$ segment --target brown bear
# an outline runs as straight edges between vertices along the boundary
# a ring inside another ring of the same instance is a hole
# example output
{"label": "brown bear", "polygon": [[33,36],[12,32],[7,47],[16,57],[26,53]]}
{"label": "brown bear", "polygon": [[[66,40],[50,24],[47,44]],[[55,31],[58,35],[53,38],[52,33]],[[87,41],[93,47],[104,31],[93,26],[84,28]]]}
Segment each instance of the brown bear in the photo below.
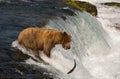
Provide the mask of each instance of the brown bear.
{"label": "brown bear", "polygon": [[43,50],[44,54],[46,54],[48,58],[49,56],[50,58],[50,54],[53,47],[57,44],[62,44],[62,47],[65,49],[70,49],[70,44],[72,37],[72,36],[67,34],[66,32],[62,32],[57,30],[51,29],[46,29],[35,27],[30,27],[25,29],[21,32],[20,33],[18,37],[18,42],[21,46],[22,45],[27,48],[32,50],[33,52],[34,50],[34,54],[35,56],[40,58],[41,59],[39,56],[39,50]]}

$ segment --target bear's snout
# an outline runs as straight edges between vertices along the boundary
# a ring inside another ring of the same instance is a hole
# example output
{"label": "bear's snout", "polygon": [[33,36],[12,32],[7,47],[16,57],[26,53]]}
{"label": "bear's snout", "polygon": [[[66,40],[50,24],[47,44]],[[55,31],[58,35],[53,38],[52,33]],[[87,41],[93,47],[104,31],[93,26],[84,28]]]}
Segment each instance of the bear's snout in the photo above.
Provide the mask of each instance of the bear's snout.
{"label": "bear's snout", "polygon": [[65,48],[66,50],[71,48],[69,44],[64,44],[63,46],[64,50]]}
{"label": "bear's snout", "polygon": [[66,49],[66,50],[71,48],[69,47],[71,46],[67,46],[63,48]]}
{"label": "bear's snout", "polygon": [[66,48],[69,49],[70,49],[70,45],[69,47]]}

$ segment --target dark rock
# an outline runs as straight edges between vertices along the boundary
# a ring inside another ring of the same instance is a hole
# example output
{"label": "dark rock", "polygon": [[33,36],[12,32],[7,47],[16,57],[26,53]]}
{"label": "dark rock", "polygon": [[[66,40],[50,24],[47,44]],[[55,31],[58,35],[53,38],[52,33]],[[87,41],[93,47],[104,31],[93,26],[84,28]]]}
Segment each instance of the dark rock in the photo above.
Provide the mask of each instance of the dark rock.
{"label": "dark rock", "polygon": [[51,72],[46,69],[39,67],[35,65],[29,65],[24,63],[20,63],[11,62],[7,63],[0,64],[0,79],[30,79],[28,78],[33,79],[53,79],[53,75],[51,73],[53,72]]}
{"label": "dark rock", "polygon": [[13,49],[13,59],[12,57],[13,61],[17,61],[18,62],[23,61],[29,58],[30,56],[27,55],[22,53],[21,51],[17,49]]}
{"label": "dark rock", "polygon": [[63,0],[66,2],[71,5],[76,6],[74,7],[78,8],[83,11],[87,11],[89,13],[94,16],[97,16],[97,10],[96,6],[88,2],[80,1],[67,0]]}
{"label": "dark rock", "polygon": [[120,7],[120,3],[114,2],[111,2],[107,3],[102,3],[102,4],[110,6],[115,6]]}

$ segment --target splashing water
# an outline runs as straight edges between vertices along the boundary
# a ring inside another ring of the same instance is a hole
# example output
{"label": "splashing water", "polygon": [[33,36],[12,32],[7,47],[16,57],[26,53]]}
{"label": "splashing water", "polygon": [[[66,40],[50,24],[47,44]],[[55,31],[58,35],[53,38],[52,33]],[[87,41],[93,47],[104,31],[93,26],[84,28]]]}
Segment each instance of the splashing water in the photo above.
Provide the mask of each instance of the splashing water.
{"label": "splashing water", "polygon": [[[51,52],[51,58],[47,58],[42,52],[40,55],[44,60],[50,64],[51,65],[44,65],[40,63],[33,61],[32,59],[26,60],[26,63],[30,64],[34,64],[47,68],[55,73],[58,73],[58,75],[60,78],[61,79],[116,79],[120,78],[120,74],[118,69],[120,69],[119,64],[120,63],[115,60],[118,60],[120,56],[119,57],[118,53],[111,53],[115,51],[113,50],[112,49],[110,45],[109,47],[108,39],[110,39],[106,33],[101,26],[101,24],[95,18],[88,14],[84,12],[81,12],[75,11],[76,15],[74,16],[70,16],[66,15],[65,14],[66,18],[64,21],[63,19],[59,17],[56,19],[54,19],[50,20],[46,27],[47,28],[57,29],[61,31],[65,31],[72,35],[71,49],[69,50],[64,50],[60,45],[56,45]],[[12,46],[14,47],[18,46],[16,47],[21,50],[25,53],[25,52],[30,53],[30,51],[25,51],[24,52],[25,48],[21,48],[17,42],[18,41],[14,41]],[[72,73],[68,74],[67,73],[74,65],[74,58],[76,61],[77,65],[75,69]],[[117,62],[112,62],[113,60]],[[118,58],[115,58],[116,57]],[[116,68],[113,68],[114,67]]]}

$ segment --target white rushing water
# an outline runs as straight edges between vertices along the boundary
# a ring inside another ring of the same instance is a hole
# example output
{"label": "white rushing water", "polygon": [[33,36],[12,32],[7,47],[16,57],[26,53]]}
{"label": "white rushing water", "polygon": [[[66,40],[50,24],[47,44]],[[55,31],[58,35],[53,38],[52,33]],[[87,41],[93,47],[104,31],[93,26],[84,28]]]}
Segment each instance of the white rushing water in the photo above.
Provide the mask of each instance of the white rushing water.
{"label": "white rushing water", "polygon": [[[94,65],[96,69],[96,73],[94,70],[95,74],[94,75],[99,78],[100,76],[100,79],[120,79],[120,53],[119,53],[120,51],[119,46],[120,48],[119,42],[120,44],[120,30],[119,30],[114,27],[120,27],[120,8],[115,6],[112,6],[102,5],[99,3],[112,2],[116,2],[120,3],[120,0],[102,0],[98,1],[94,0],[83,0],[81,1],[86,1],[91,3],[95,5],[96,5],[98,12],[98,16],[96,17],[100,22],[102,25],[102,26],[107,33],[110,37],[109,41],[108,42],[111,48],[111,49],[108,55],[104,57],[100,57],[103,59],[100,64],[99,62],[97,66]],[[96,62],[98,62],[98,61],[97,59],[95,62],[94,61],[90,61],[94,63]],[[102,69],[104,70],[99,70]]]}
{"label": "white rushing water", "polygon": [[82,1],[89,2],[93,4],[101,3],[110,2],[119,2],[120,4],[120,0],[75,0],[78,1]]}
{"label": "white rushing water", "polygon": [[[101,78],[105,79],[102,74],[103,72],[106,74],[108,74],[104,71],[103,71],[105,68],[101,66],[106,62],[100,62],[104,60],[104,59],[109,53],[110,48],[107,42],[107,35],[101,26],[101,24],[97,21],[98,20],[87,13],[83,12],[76,12],[76,16],[70,16],[66,15],[67,19],[65,21],[62,19],[58,17],[57,20],[50,20],[48,25],[46,25],[46,29],[47,28],[57,29],[61,31],[65,31],[72,35],[73,39],[72,40],[71,46],[72,46],[70,50],[65,50],[59,45],[56,46],[51,52],[51,58],[47,58],[44,54],[41,54],[42,58],[51,65],[49,65],[49,66],[34,62],[34,61],[30,59],[25,62],[29,64],[34,64],[47,68],[56,73],[58,73],[60,78],[63,79],[97,79]],[[25,52],[30,53],[30,51],[27,51],[16,43],[18,42],[16,41],[14,42],[13,42],[12,46],[15,47],[16,47],[23,51],[21,52],[27,53]],[[74,65],[73,59],[74,60],[75,58],[77,65],[75,69],[72,73],[68,74],[66,73],[70,70],[71,70]],[[100,66],[97,64],[101,64]],[[100,72],[101,70],[101,74],[99,74]],[[58,71],[60,72],[55,72]],[[99,71],[96,71],[97,70]]]}
{"label": "white rushing water", "polygon": [[[47,58],[44,54],[41,54],[41,56],[44,60],[50,64],[51,65],[45,65],[41,63],[35,62],[34,60],[30,59],[26,60],[26,63],[31,64],[35,64],[42,67],[46,68],[54,72],[54,73],[58,73],[58,75],[60,78],[61,79],[120,79],[120,53],[119,46],[120,48],[119,41],[120,43],[119,39],[120,35],[119,36],[119,31],[114,30],[114,31],[108,28],[106,28],[105,23],[107,23],[103,20],[102,15],[98,14],[98,18],[96,18],[85,12],[77,12],[76,10],[76,16],[70,16],[66,15],[67,19],[65,20],[62,19],[58,17],[57,19],[53,19],[48,22],[50,23],[46,25],[46,29],[47,28],[57,29],[61,31],[65,31],[72,35],[71,49],[69,50],[64,50],[60,45],[56,45],[54,49],[51,52],[51,58]],[[18,49],[22,50],[22,52],[27,54],[31,52],[32,51],[28,51],[21,47],[17,42],[18,41],[14,41],[12,45],[13,47],[17,47]],[[77,65],[75,69],[72,73],[68,74],[67,73],[74,65],[74,58],[76,61]],[[99,10],[101,6],[102,5],[98,5]],[[101,11],[97,11],[100,13],[101,13]],[[108,21],[110,20],[108,19],[107,19]],[[118,21],[118,19],[115,20]],[[30,54],[31,56],[33,55],[31,54]]]}

